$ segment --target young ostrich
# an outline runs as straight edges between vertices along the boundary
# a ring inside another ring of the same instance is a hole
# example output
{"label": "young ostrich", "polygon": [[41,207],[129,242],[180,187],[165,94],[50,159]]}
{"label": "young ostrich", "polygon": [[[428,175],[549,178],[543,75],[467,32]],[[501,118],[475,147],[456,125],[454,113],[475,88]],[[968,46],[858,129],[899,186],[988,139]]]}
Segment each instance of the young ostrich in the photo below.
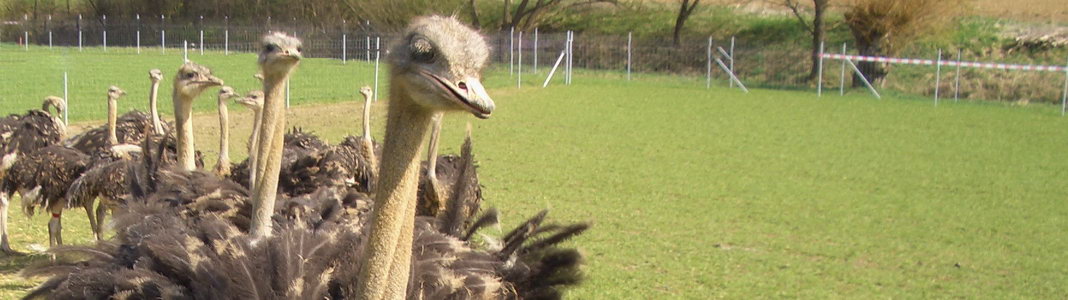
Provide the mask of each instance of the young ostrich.
{"label": "young ostrich", "polygon": [[20,159],[12,166],[0,185],[0,192],[10,198],[16,191],[21,195],[24,211],[29,215],[33,215],[36,207],[41,207],[51,212],[52,216],[48,224],[49,242],[51,248],[63,244],[61,236],[61,215],[66,206],[65,196],[67,189],[88,167],[90,160],[86,154],[71,148],[59,145],[53,145],[41,149]]}
{"label": "young ostrich", "polygon": [[219,155],[214,170],[215,174],[220,177],[226,177],[230,175],[231,169],[231,164],[229,154],[229,123],[227,101],[235,97],[240,97],[230,86],[223,86],[220,90],[218,97],[218,111],[220,126]]}
{"label": "young ostrich", "polygon": [[[41,110],[31,110],[23,115],[12,114],[0,120],[0,183],[7,176],[7,172],[22,156],[34,153],[45,147],[60,143],[65,136],[66,124],[59,118],[66,108],[64,99],[53,96],[45,97]],[[0,193],[0,251],[11,254],[16,253],[9,245],[7,230],[7,212],[10,201],[7,193]],[[49,113],[49,108],[55,108],[56,114]]]}
{"label": "young ostrich", "polygon": [[[251,184],[256,181],[255,173],[248,170],[255,169],[255,166],[249,166],[250,162],[255,162],[258,149],[256,145],[260,131],[262,116],[262,112],[264,95],[262,91],[251,91],[244,97],[238,99],[237,102],[252,110],[254,115],[252,132],[251,132],[247,146],[248,150],[248,158],[237,167],[245,172],[235,172],[235,174],[241,173],[243,175],[248,174],[239,178],[249,180],[244,185],[251,189]],[[256,73],[256,76],[262,80],[262,75]],[[238,178],[237,182],[242,182]]]}
{"label": "young ostrich", "polygon": [[158,112],[156,105],[155,91],[158,87],[158,77],[150,70],[150,79],[153,83],[149,99],[149,105],[152,112],[151,116],[140,111],[134,110],[118,116],[118,99],[127,94],[119,88],[114,86],[109,89],[108,104],[108,123],[104,126],[91,129],[68,139],[65,144],[84,153],[90,154],[100,151],[105,151],[108,147],[121,144],[138,145],[147,136],[144,129],[147,125],[158,129],[158,133],[166,133],[170,127],[165,123],[159,122]]}
{"label": "young ostrich", "polygon": [[365,86],[360,89],[360,93],[364,96],[362,127],[363,133],[359,140],[360,153],[364,160],[371,164],[372,178],[377,176],[378,168],[378,162],[375,151],[375,148],[371,134],[370,124],[371,110],[371,105],[373,97],[373,91],[370,86]]}
{"label": "young ostrich", "polygon": [[[369,279],[359,273],[368,246],[368,200],[364,194],[328,189],[307,196],[281,199],[274,211],[272,235],[256,236],[254,209],[262,199],[245,199],[241,187],[202,173],[160,168],[154,159],[158,154],[146,154],[144,164],[135,168],[127,210],[116,216],[117,240],[90,248],[70,247],[55,250],[63,258],[56,264],[24,270],[25,276],[53,276],[28,294],[27,298],[46,296],[57,299],[150,298],[304,299],[361,299],[355,286]],[[567,225],[543,224],[545,213],[540,213],[503,237],[499,247],[481,251],[469,240],[479,229],[495,224],[496,213],[492,210],[476,220],[455,208],[472,194],[467,188],[459,188],[448,202],[454,205],[438,218],[413,217],[412,264],[403,269],[412,271],[413,284],[403,284],[412,297],[431,299],[542,298],[559,298],[560,287],[578,283],[581,257],[576,250],[559,248],[555,245],[587,229],[585,224]],[[289,73],[296,59],[274,60],[298,51],[299,42],[278,34],[265,39],[265,61],[287,65],[267,65],[264,69]],[[453,186],[467,187],[474,162],[469,139],[462,148],[463,170]],[[434,17],[417,20],[421,24],[461,26],[455,19]],[[261,143],[261,154],[281,152],[281,142]],[[382,164],[385,179],[404,170],[388,170],[398,164]],[[284,128],[267,117],[263,128]],[[91,254],[71,262],[64,254]],[[258,187],[277,174],[262,173]],[[384,152],[383,162],[395,161],[390,152]],[[386,190],[396,190],[395,186],[378,186]],[[409,197],[413,199],[415,190],[409,187]],[[412,145],[422,144],[417,138]],[[479,110],[480,116],[490,112]]]}
{"label": "young ostrich", "polygon": [[158,108],[158,95],[159,85],[163,77],[162,72],[158,69],[153,69],[149,71],[149,75],[151,83],[149,98],[149,104],[152,120],[153,127],[156,135],[164,135],[166,131],[164,124],[159,117]]}

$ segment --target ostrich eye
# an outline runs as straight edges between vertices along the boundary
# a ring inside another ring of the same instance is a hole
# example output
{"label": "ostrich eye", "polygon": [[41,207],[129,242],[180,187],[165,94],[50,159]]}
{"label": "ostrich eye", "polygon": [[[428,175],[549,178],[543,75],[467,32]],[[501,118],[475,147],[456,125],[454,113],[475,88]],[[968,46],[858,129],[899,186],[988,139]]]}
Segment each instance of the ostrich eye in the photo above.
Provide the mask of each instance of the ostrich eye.
{"label": "ostrich eye", "polygon": [[423,63],[429,63],[433,61],[436,57],[436,52],[431,44],[428,40],[421,38],[416,38],[411,42],[412,54],[413,60]]}
{"label": "ostrich eye", "polygon": [[194,72],[189,73],[185,74],[185,77],[189,79],[190,79],[196,76],[196,73]]}
{"label": "ostrich eye", "polygon": [[302,47],[298,47],[296,48],[297,52],[303,52]]}
{"label": "ostrich eye", "polygon": [[272,44],[269,44],[264,46],[264,52],[274,52],[278,50],[278,48],[277,46]]}

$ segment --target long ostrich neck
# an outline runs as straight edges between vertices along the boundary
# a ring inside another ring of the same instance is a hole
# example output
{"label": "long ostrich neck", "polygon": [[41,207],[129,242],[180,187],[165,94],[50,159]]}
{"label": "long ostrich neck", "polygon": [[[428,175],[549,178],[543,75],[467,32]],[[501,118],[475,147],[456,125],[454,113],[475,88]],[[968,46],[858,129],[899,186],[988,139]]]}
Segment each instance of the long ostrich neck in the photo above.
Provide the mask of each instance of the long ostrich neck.
{"label": "long ostrich neck", "polygon": [[255,185],[257,176],[257,159],[259,151],[261,150],[259,146],[259,138],[262,126],[262,107],[258,108],[254,108],[254,118],[253,127],[249,142],[249,174],[249,190],[253,189]]}
{"label": "long ostrich neck", "polygon": [[229,134],[228,109],[224,97],[220,96],[218,100],[218,108],[220,127],[219,156],[216,165],[216,171],[218,171],[220,175],[228,175],[230,170],[229,148],[228,144],[229,138]]}
{"label": "long ostrich neck", "polygon": [[400,83],[391,86],[391,96],[383,151],[384,155],[381,159],[379,179],[375,196],[375,205],[370,238],[364,254],[358,291],[358,299],[399,299],[404,297],[410,262],[412,236],[411,232],[414,225],[415,204],[419,173],[419,161],[417,157],[421,151],[426,132],[433,116],[432,112],[415,104]]}
{"label": "long ostrich neck", "polygon": [[162,124],[159,117],[157,101],[158,97],[159,81],[157,80],[153,80],[150,90],[150,95],[149,102],[151,115],[153,124],[156,134],[163,135],[163,129]]}
{"label": "long ostrich neck", "polygon": [[284,83],[289,76],[290,70],[282,72],[265,72],[264,89],[266,91],[264,103],[262,110],[263,116],[257,145],[259,149],[257,154],[255,167],[257,179],[253,186],[252,200],[253,212],[250,228],[250,232],[256,239],[271,236],[271,218],[276,197],[283,146],[285,119],[284,94],[285,87]]}
{"label": "long ostrich neck", "polygon": [[363,158],[371,165],[371,172],[377,176],[379,167],[374,148],[371,135],[370,123],[371,105],[372,98],[370,94],[364,94],[365,98],[363,116],[363,136],[361,137],[360,144],[361,145]]}
{"label": "long ostrich neck", "polygon": [[110,145],[115,145],[119,144],[116,131],[117,121],[117,99],[109,95],[108,100],[108,122],[107,126],[108,141]]}
{"label": "long ostrich neck", "polygon": [[178,166],[185,170],[191,171],[196,169],[195,160],[195,150],[192,121],[191,116],[193,99],[189,96],[176,91],[173,95],[174,103],[174,110],[177,128]]}
{"label": "long ostrich neck", "polygon": [[427,153],[428,157],[427,160],[428,164],[427,169],[427,175],[429,180],[436,180],[436,166],[439,138],[441,130],[443,116],[439,113],[433,120],[433,124],[430,138],[429,147]]}

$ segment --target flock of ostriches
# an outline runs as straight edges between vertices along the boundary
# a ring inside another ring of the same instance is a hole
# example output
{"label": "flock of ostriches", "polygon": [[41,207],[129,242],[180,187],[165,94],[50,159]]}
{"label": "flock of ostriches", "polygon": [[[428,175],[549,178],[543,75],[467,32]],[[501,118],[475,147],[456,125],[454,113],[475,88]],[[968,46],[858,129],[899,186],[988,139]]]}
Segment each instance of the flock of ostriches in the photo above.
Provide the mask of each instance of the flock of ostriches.
{"label": "flock of ostriches", "polygon": [[[48,226],[53,259],[25,269],[22,275],[48,277],[25,298],[82,299],[553,299],[581,280],[581,254],[558,244],[588,229],[586,224],[551,224],[543,211],[496,239],[479,231],[497,226],[497,211],[480,209],[481,194],[468,135],[459,156],[436,156],[442,113],[461,110],[486,119],[495,107],[479,80],[490,51],[481,35],[452,18],[432,16],[415,19],[389,53],[391,84],[384,144],[373,143],[369,129],[370,101],[364,102],[362,137],[347,137],[338,145],[329,145],[310,133],[285,128],[284,84],[301,60],[300,40],[276,32],[265,36],[258,61],[264,89],[239,96],[207,68],[187,61],[173,78],[174,124],[160,120],[155,100],[163,73],[151,70],[150,113],[134,111],[118,116],[117,101],[126,93],[117,87],[108,88],[108,124],[67,138],[65,124],[56,116],[66,108],[63,98],[47,97],[41,109],[0,119],[0,227],[3,251],[14,255],[7,236],[7,209],[13,194],[19,193],[25,211],[46,210],[52,214]],[[221,87],[217,97],[221,124],[219,160],[214,169],[206,170],[194,144],[191,111],[194,98],[213,87]],[[243,104],[255,112],[248,159],[232,167],[229,158],[227,100]],[[72,207],[84,207],[98,243],[91,246],[63,246],[60,214]],[[419,159],[425,143],[430,145],[427,163]],[[114,230],[114,237],[104,240],[103,230]],[[361,91],[367,101],[372,91],[364,87]],[[114,216],[105,223],[109,210]]]}

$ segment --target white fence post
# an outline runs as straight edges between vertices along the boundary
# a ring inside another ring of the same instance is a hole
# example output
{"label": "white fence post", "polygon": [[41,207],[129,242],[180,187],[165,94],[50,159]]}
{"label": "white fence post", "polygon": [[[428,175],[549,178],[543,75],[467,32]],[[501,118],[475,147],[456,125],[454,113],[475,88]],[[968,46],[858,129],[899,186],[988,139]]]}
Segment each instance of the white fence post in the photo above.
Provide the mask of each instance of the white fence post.
{"label": "white fence post", "polygon": [[228,35],[229,24],[228,20],[228,16],[224,16],[225,23],[224,34],[224,55],[229,55],[229,51],[228,42],[229,38]]}
{"label": "white fence post", "polygon": [[51,25],[52,16],[50,14],[48,17],[48,33],[49,47],[50,51],[53,47],[53,36],[50,25]]}
{"label": "white fence post", "polygon": [[537,71],[538,63],[538,43],[539,35],[538,28],[535,28],[534,31],[533,55],[533,71],[536,75]]}
{"label": "white fence post", "polygon": [[566,48],[565,50],[561,51],[561,53],[547,76],[543,84],[543,88],[547,86],[550,81],[555,73],[557,69],[563,60],[567,53],[567,52]]}
{"label": "white fence post", "polygon": [[[24,36],[23,43],[25,52],[26,51],[28,51],[29,40],[28,37],[28,32],[29,31],[24,28]],[[22,24],[28,24],[28,15],[24,14],[24,23]]]}
{"label": "white fence post", "polygon": [[200,27],[201,27],[199,31],[199,45],[200,55],[204,55],[204,34],[203,25],[204,27],[203,20],[203,16],[200,16]]}
{"label": "white fence post", "polygon": [[78,44],[79,51],[80,53],[83,49],[83,34],[81,28],[82,15],[78,14]]}
{"label": "white fence post", "polygon": [[166,44],[165,40],[166,42],[165,23],[165,15],[161,15],[161,54],[165,54]]}
{"label": "white fence post", "polygon": [[375,58],[374,81],[374,101],[377,102],[379,97],[378,98],[379,92],[379,65],[381,49],[380,48],[380,37],[376,37],[376,44],[375,42],[376,47]]}
{"label": "white fence post", "polygon": [[849,59],[843,59],[851,67],[866,86],[877,99],[881,99],[881,96],[864,75],[854,63]]}
{"label": "white fence post", "polygon": [[744,91],[745,93],[749,93],[749,91],[729,68],[729,67],[722,62],[723,61],[718,58],[713,59],[721,69],[728,74],[730,80],[731,80],[738,84],[738,87]]}
{"label": "white fence post", "polygon": [[288,78],[285,83],[285,103],[287,110],[290,106],[290,81]]}
{"label": "white fence post", "polygon": [[521,88],[522,84],[521,85],[522,79],[522,62],[523,52],[522,47],[523,37],[523,33],[521,30],[518,34],[518,39],[517,50],[518,54],[517,63],[517,88]]}
{"label": "white fence post", "polygon": [[185,62],[189,62],[188,57],[188,42],[187,40],[183,40],[183,63]]}
{"label": "white fence post", "polygon": [[[729,68],[731,73],[733,74],[735,70],[734,60],[735,39],[734,35],[733,37],[732,35],[731,39],[729,55],[728,60],[729,58]],[[733,82],[730,82],[730,87],[733,87]]]}
{"label": "white fence post", "polygon": [[627,51],[627,81],[631,80],[632,60],[632,32],[628,32]]}
{"label": "white fence post", "polygon": [[64,123],[69,125],[68,113],[70,109],[70,104],[69,106],[70,101],[68,91],[68,73],[64,71],[63,80],[64,99],[66,106],[65,104],[66,109],[64,109],[63,114]]}
{"label": "white fence post", "polygon": [[[845,83],[846,66],[848,59],[844,57],[843,56],[840,78],[840,96],[844,95]],[[846,47],[846,43],[843,43],[842,48],[842,56],[846,55],[847,48]]]}
{"label": "white fence post", "polygon": [[106,15],[102,15],[102,17],[104,28],[102,29],[103,51],[107,53],[107,36],[106,19],[107,21]]}
{"label": "white fence post", "polygon": [[514,27],[511,27],[510,30],[509,43],[510,41],[509,56],[509,68],[510,76],[515,74],[514,73],[514,65],[515,43],[514,38],[515,40],[515,34]]}
{"label": "white fence post", "polygon": [[[709,89],[711,84],[712,57],[712,45],[713,41],[711,35],[708,40],[706,51],[706,89]],[[733,81],[731,85],[733,88]]]}
{"label": "white fence post", "polygon": [[934,95],[935,105],[937,106],[939,103],[940,79],[941,68],[942,60],[942,50],[938,49],[936,64],[935,88]]}
{"label": "white fence post", "polygon": [[[370,50],[371,48],[371,40],[369,34],[366,38],[366,48],[365,46],[366,52],[366,61],[370,62],[371,60]],[[374,92],[377,93],[377,91]]]}
{"label": "white fence post", "polygon": [[1063,90],[1062,99],[1062,118],[1065,114],[1067,108],[1068,110],[1068,63],[1066,63],[1065,68],[1065,82]]}
{"label": "white fence post", "polygon": [[825,44],[822,40],[820,43],[817,71],[818,72],[817,77],[817,96],[822,97],[823,74],[824,60],[823,53],[824,55],[824,48]]}
{"label": "white fence post", "polygon": [[954,100],[955,102],[959,101],[960,80],[961,70],[962,53],[962,49],[958,47],[958,53],[956,63],[955,81],[954,88]]}
{"label": "white fence post", "polygon": [[345,30],[345,26],[346,22],[347,21],[343,20],[342,33],[342,58],[343,64],[347,64],[347,36]]}
{"label": "white fence post", "polygon": [[139,55],[141,52],[140,42],[141,40],[141,30],[140,32],[141,26],[139,14],[136,14],[135,17],[138,24],[138,26],[136,32],[136,50]]}

